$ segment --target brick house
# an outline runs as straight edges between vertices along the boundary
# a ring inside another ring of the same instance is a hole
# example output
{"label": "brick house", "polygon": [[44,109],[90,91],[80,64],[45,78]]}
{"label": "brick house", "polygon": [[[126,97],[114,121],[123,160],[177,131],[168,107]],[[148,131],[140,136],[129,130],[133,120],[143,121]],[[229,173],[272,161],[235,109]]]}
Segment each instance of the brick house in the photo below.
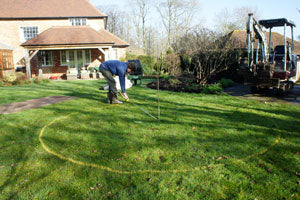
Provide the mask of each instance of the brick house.
{"label": "brick house", "polygon": [[106,60],[118,59],[125,57],[128,44],[106,30],[107,16],[102,13],[87,0],[0,0],[0,42],[13,48],[13,55],[15,68],[26,66],[27,76],[37,76],[43,74],[50,74],[53,76],[65,77],[71,74],[77,77],[91,67],[97,66],[102,62]]}

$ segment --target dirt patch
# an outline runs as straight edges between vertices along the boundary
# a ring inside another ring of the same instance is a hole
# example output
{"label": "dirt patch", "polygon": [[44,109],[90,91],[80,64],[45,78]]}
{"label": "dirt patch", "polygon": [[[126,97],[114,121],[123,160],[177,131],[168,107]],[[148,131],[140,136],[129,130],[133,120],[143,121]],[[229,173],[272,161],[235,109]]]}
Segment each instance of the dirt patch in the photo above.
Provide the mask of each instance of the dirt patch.
{"label": "dirt patch", "polygon": [[[201,84],[197,84],[195,80],[193,78],[185,77],[176,78],[172,77],[174,78],[160,79],[159,82],[159,89],[161,90],[165,90],[177,92],[184,92],[197,93],[201,93],[203,89],[203,87]],[[155,81],[148,84],[147,83],[147,87],[153,89],[157,89],[158,85],[158,81]]]}
{"label": "dirt patch", "polygon": [[59,96],[51,96],[43,98],[30,100],[22,102],[13,103],[11,104],[0,106],[0,114],[9,114],[16,113],[22,111],[40,107],[57,103],[70,100],[77,98],[78,97]]}
{"label": "dirt patch", "polygon": [[270,102],[274,102],[282,104],[289,104],[300,105],[300,87],[299,85],[295,85],[292,91],[288,94],[284,96],[277,95],[272,92],[272,90],[268,90],[266,91],[262,94],[252,94],[249,87],[240,84],[236,84],[235,86],[225,89],[225,92],[233,96],[254,100],[255,100],[267,103]]}

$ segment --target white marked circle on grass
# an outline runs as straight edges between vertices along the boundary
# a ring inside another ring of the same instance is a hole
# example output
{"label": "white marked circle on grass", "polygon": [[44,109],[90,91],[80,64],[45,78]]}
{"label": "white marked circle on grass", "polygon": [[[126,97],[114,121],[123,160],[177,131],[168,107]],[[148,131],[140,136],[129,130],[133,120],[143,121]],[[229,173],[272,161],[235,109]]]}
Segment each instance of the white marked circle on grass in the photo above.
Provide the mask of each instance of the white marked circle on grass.
{"label": "white marked circle on grass", "polygon": [[[178,173],[191,172],[198,171],[209,168],[214,166],[223,165],[225,165],[222,163],[213,164],[202,166],[197,167],[190,169],[181,169],[159,170],[150,170],[152,169],[144,170],[121,170],[115,169],[102,165],[80,161],[63,155],[53,150],[46,145],[43,140],[43,135],[46,129],[60,120],[65,119],[71,116],[71,115],[75,115],[79,113],[76,112],[62,117],[57,118],[53,120],[44,126],[41,130],[39,134],[39,141],[41,144],[43,149],[48,153],[63,160],[70,162],[77,165],[96,168],[109,172],[113,173],[124,174],[134,174],[155,173]],[[269,149],[273,147],[279,143],[281,138],[281,133],[272,145],[257,153],[255,153],[243,159],[238,159],[233,161],[226,162],[226,164],[235,163],[239,162],[261,155],[265,154]]]}

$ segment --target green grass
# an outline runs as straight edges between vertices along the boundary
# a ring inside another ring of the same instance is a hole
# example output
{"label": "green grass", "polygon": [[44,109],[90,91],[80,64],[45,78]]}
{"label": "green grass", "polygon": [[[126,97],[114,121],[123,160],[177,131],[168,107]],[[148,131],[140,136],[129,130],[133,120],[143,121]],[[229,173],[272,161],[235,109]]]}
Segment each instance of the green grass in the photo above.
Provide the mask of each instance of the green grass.
{"label": "green grass", "polygon": [[[160,91],[160,105],[161,117],[160,121],[151,118],[132,103],[114,106],[106,104],[106,92],[97,90],[104,81],[70,81],[9,87],[0,87],[0,105],[53,95],[78,96],[75,100],[69,101],[8,115],[0,115],[0,199],[300,199],[300,193],[300,174],[300,134],[300,107],[291,105],[267,104],[255,101],[244,100],[226,95],[211,95],[176,93]],[[127,90],[132,101],[156,117],[158,112],[157,101],[157,91],[148,89],[142,85]],[[64,158],[64,160],[46,151],[39,142],[39,136],[44,126],[42,140],[49,150]]]}

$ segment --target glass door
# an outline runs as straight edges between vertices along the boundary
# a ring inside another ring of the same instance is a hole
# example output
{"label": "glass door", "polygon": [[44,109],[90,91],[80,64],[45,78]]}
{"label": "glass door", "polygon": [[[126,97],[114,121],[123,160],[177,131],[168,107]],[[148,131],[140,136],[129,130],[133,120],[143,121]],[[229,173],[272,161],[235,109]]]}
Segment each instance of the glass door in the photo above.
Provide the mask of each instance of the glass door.
{"label": "glass door", "polygon": [[83,56],[82,50],[78,50],[76,51],[77,53],[77,64],[78,70],[82,69],[84,67]]}
{"label": "glass door", "polygon": [[70,69],[75,68],[76,68],[76,64],[75,59],[74,51],[69,51],[69,65]]}

